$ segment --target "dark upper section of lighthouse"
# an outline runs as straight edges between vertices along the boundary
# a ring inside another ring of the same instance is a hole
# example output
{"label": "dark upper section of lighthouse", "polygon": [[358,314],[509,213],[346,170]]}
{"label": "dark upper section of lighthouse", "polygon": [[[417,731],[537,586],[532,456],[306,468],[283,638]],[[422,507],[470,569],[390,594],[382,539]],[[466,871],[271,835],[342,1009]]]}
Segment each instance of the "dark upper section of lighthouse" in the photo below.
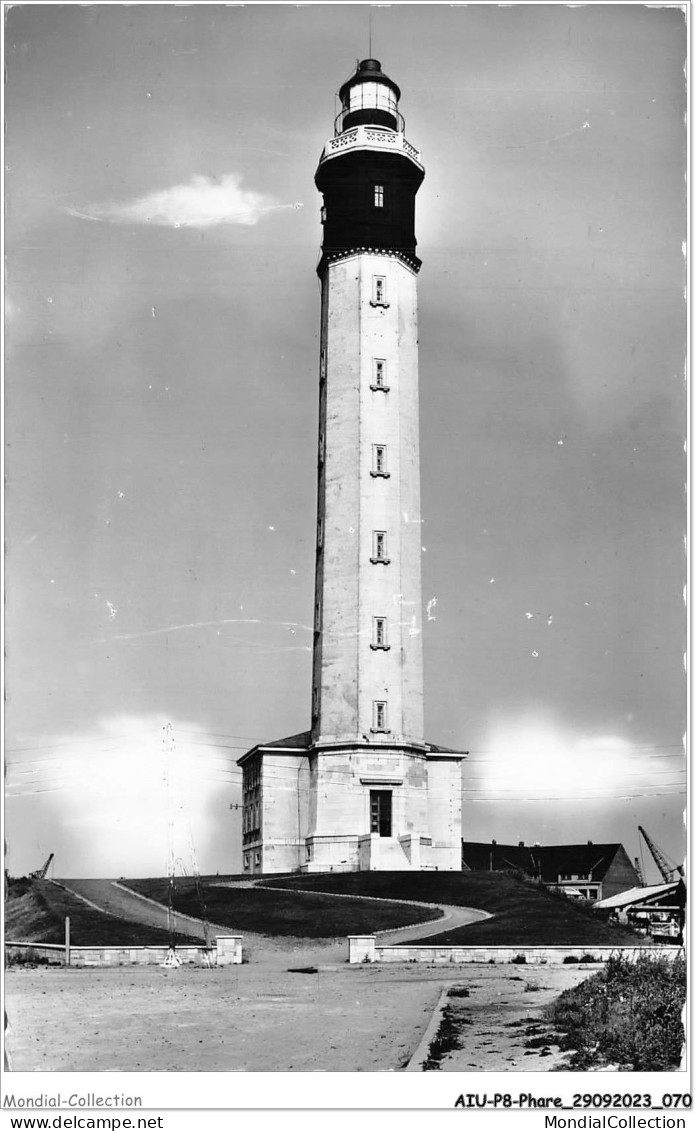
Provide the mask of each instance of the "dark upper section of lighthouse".
{"label": "dark upper section of lighthouse", "polygon": [[418,270],[421,263],[416,254],[415,221],[415,196],[425,174],[417,152],[405,139],[403,120],[398,107],[400,88],[382,70],[379,60],[369,59],[360,62],[356,71],[340,88],[341,109],[335,124],[335,136],[326,144],[314,179],[324,198],[322,255],[318,270],[321,276],[330,260],[360,251],[372,251],[396,255]]}

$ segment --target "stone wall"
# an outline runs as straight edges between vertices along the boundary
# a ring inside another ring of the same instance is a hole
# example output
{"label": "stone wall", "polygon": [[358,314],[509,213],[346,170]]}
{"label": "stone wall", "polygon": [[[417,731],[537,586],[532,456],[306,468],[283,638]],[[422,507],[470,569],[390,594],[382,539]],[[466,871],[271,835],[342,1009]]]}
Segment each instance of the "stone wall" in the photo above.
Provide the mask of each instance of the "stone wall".
{"label": "stone wall", "polygon": [[[106,967],[130,965],[160,965],[164,963],[169,952],[168,946],[71,946],[69,966],[74,967]],[[222,966],[232,964],[242,964],[241,936],[218,936],[215,944],[209,950],[203,946],[176,946],[176,955],[185,964]],[[62,944],[42,944],[8,942],[4,945],[8,960],[19,955],[28,962],[37,959],[46,959],[57,964],[66,965],[66,947]]]}
{"label": "stone wall", "polygon": [[575,947],[571,946],[523,946],[515,947],[493,946],[439,946],[418,944],[397,946],[378,945],[374,935],[348,936],[350,964],[365,963],[427,963],[440,965],[473,963],[494,964],[517,963],[530,965],[561,964],[568,958],[586,961],[590,957],[600,964],[616,953],[632,961],[642,954],[671,958],[683,953],[682,948],[667,946],[662,947],[596,946]]}

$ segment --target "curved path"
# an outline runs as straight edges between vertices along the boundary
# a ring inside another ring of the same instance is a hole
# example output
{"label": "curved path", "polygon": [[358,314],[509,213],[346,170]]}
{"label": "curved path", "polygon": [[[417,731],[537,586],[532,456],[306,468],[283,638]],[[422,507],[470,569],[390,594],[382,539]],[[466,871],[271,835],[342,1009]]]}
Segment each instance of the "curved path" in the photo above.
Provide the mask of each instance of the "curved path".
{"label": "curved path", "polygon": [[435,944],[437,935],[492,917],[490,913],[474,908],[441,904],[425,904],[412,901],[418,905],[444,910],[444,916],[432,921],[386,931],[377,932],[377,940],[380,945],[397,945],[415,940],[419,941],[432,939]]}
{"label": "curved path", "polygon": [[[98,909],[117,917],[160,928],[168,929],[168,911],[166,907],[123,886],[117,881],[105,879],[62,879],[55,882]],[[209,923],[212,933],[228,934],[237,933],[242,935],[245,948],[252,950],[256,962],[264,952],[287,954],[301,949],[302,953],[311,951],[315,961],[331,962],[344,961],[346,949],[346,938],[309,939],[303,940],[292,937],[262,935],[247,931],[235,932],[232,927]],[[376,932],[379,944],[396,945],[413,940],[426,940],[447,931],[490,917],[489,913],[476,909],[450,905],[425,903],[414,900],[380,900],[376,901],[404,903],[443,911],[445,916],[412,925]],[[176,920],[178,928],[195,937],[205,939],[205,928],[202,920],[177,913]],[[232,881],[218,886],[233,887],[256,886],[257,881]],[[374,900],[375,897],[349,895],[351,899],[357,898]],[[261,886],[273,890],[265,881]],[[317,894],[316,889],[311,889],[310,894]],[[339,894],[335,898],[347,898]]]}

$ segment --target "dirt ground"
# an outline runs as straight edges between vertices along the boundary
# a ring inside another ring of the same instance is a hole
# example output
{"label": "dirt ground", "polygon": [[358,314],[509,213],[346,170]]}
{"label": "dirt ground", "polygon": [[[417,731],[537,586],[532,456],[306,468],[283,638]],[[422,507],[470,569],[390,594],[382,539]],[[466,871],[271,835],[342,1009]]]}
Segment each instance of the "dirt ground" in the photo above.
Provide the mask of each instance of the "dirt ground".
{"label": "dirt ground", "polygon": [[[249,964],[221,969],[138,967],[107,969],[8,969],[5,978],[5,997],[10,1026],[7,1042],[13,1071],[222,1071],[373,1072],[402,1070],[415,1052],[443,989],[449,985],[467,985],[471,997],[457,1001],[471,1022],[463,1030],[464,1048],[449,1055],[441,1065],[442,1071],[545,1071],[560,1059],[536,1049],[525,1056],[524,1031],[551,998],[591,974],[592,968],[467,965],[452,968],[416,965],[348,966],[346,943],[291,945],[266,949],[257,944]],[[316,966],[318,973],[290,972],[290,968]],[[522,1026],[510,1027],[509,1022],[527,1019]]]}
{"label": "dirt ground", "polygon": [[[598,966],[496,966],[482,965],[458,968],[465,975],[456,981],[456,985],[464,985],[469,991],[469,998],[448,998],[461,1024],[462,1047],[445,1055],[440,1064],[440,1071],[457,1072],[476,1072],[496,1070],[534,1072],[562,1068],[568,1056],[547,1040],[553,1036],[552,1027],[544,1023],[542,1012],[562,991],[578,984],[596,971]],[[534,1048],[524,1047],[527,1041],[533,1042]]]}

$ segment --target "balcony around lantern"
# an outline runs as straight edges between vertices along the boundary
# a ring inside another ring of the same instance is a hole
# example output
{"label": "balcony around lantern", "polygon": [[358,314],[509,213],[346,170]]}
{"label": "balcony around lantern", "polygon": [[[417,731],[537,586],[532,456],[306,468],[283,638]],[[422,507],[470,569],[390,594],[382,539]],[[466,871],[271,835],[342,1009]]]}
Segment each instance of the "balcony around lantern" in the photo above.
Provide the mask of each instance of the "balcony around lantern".
{"label": "balcony around lantern", "polygon": [[424,171],[419,151],[406,140],[403,132],[372,124],[360,124],[338,133],[327,142],[322,153],[319,164],[346,151],[366,150],[404,154],[420,169]]}

